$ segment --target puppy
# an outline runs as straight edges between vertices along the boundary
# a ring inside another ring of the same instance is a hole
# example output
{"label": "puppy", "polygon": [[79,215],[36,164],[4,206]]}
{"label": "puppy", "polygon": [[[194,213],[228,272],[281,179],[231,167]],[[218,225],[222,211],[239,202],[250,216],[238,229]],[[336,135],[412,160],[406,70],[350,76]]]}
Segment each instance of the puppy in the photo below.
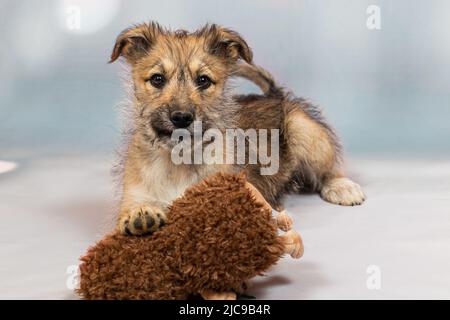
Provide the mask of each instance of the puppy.
{"label": "puppy", "polygon": [[[136,25],[123,31],[117,38],[111,57],[111,63],[121,56],[130,67],[132,86],[133,124],[124,161],[121,201],[118,228],[124,234],[142,235],[153,232],[164,224],[167,206],[183,193],[186,188],[216,172],[234,172],[245,170],[249,181],[259,190],[272,207],[279,208],[282,196],[289,192],[313,191],[319,193],[323,199],[334,204],[347,205],[361,204],[365,197],[359,185],[345,177],[342,167],[340,144],[333,130],[325,121],[317,107],[303,99],[293,97],[277,85],[269,73],[252,63],[252,51],[244,39],[234,31],[212,24],[191,33],[183,30],[170,31],[153,22]],[[212,128],[223,131],[228,128],[253,129],[279,129],[279,154],[276,174],[261,175],[261,163],[174,164],[170,155],[175,143],[171,136],[175,129],[183,128],[193,133],[194,121],[201,121],[204,130]],[[237,76],[247,78],[259,86],[264,94],[234,96],[230,89],[229,80]]]}

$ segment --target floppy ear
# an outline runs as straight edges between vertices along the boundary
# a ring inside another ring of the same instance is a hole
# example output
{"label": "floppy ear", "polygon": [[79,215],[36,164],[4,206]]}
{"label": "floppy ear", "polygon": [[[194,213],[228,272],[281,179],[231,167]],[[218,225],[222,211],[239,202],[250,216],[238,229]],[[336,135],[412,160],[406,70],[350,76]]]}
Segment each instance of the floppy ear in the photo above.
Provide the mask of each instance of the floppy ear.
{"label": "floppy ear", "polygon": [[211,54],[219,55],[232,60],[237,61],[238,59],[242,59],[251,64],[253,56],[252,52],[250,48],[244,39],[236,32],[229,29],[225,28],[213,24],[211,25],[207,25],[201,29],[199,33],[205,35],[207,37],[210,50]]}
{"label": "floppy ear", "polygon": [[163,32],[162,28],[156,23],[152,22],[148,24],[145,23],[133,26],[121,32],[117,38],[111,56],[109,63],[115,62],[121,55],[125,58],[128,63],[134,63],[148,52],[155,41],[158,34]]}

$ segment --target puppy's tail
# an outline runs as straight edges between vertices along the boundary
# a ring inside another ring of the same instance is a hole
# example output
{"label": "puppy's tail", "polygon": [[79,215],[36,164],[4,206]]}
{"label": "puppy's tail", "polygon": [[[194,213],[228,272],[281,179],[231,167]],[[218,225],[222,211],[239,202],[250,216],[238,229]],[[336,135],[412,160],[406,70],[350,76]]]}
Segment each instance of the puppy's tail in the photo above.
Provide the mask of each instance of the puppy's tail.
{"label": "puppy's tail", "polygon": [[274,79],[270,73],[261,67],[251,64],[245,63],[241,63],[237,65],[237,69],[234,74],[236,76],[242,77],[256,84],[263,92],[265,96],[272,97],[280,97],[280,98],[284,96],[284,89],[277,85]]}

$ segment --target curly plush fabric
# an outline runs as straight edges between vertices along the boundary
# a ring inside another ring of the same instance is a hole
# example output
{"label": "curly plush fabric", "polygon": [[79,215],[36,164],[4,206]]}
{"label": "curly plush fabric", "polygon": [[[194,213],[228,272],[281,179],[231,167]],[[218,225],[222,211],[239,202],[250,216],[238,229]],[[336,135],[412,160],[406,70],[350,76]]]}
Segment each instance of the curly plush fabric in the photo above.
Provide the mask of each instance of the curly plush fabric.
{"label": "curly plush fabric", "polygon": [[242,292],[242,286],[244,282],[264,272],[283,255],[284,245],[277,236],[277,229],[269,210],[259,203],[245,186],[246,179],[241,175],[217,174],[186,190],[185,194],[172,204],[167,225],[150,236],[143,237],[127,236],[116,234],[109,235],[88,250],[87,254],[81,258],[80,273],[80,287],[77,291],[84,299],[186,299],[191,296],[209,290],[220,292],[229,291]]}

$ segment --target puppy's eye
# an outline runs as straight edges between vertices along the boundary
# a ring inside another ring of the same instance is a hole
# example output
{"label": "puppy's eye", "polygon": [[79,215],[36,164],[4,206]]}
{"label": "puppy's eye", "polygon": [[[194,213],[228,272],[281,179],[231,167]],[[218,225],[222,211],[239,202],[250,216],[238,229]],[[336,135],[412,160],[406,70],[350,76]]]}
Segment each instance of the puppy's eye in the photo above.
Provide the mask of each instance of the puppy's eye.
{"label": "puppy's eye", "polygon": [[197,87],[202,90],[204,90],[208,88],[213,83],[211,79],[208,76],[204,75],[200,75],[196,80]]}
{"label": "puppy's eye", "polygon": [[148,80],[151,84],[153,86],[156,88],[162,88],[164,85],[166,81],[165,77],[161,74],[153,74]]}

